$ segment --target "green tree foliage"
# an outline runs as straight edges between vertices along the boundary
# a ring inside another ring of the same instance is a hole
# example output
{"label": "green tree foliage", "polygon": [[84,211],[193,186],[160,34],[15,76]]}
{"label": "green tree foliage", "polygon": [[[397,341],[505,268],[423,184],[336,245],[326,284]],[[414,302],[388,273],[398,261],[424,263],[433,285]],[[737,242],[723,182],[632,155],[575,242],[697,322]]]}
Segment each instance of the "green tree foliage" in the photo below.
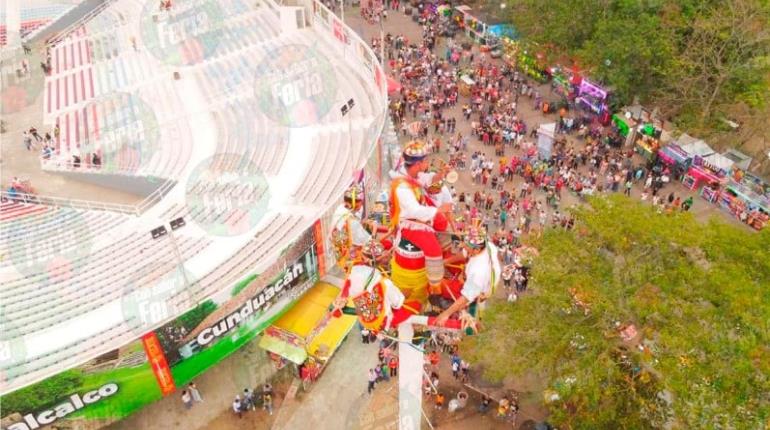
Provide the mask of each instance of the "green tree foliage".
{"label": "green tree foliage", "polygon": [[[688,214],[659,215],[649,207],[620,196],[591,200],[588,206],[576,209],[577,225],[573,231],[552,230],[533,243],[540,253],[533,263],[531,291],[514,304],[495,300],[485,313],[482,333],[463,342],[463,353],[485,368],[485,376],[494,380],[530,374],[538,375],[547,384],[546,397],[559,399],[546,403],[556,424],[569,429],[624,428],[682,428],[760,428],[770,417],[770,231],[755,233],[716,220],[704,225]],[[634,325],[638,335],[629,341],[622,338],[621,330],[628,325]]]}
{"label": "green tree foliage", "polygon": [[6,416],[13,413],[19,413],[23,414],[35,412],[49,406],[53,402],[64,399],[70,394],[75,393],[81,386],[83,382],[81,374],[79,370],[69,370],[48,378],[38,383],[24,388],[2,397],[2,416]]}
{"label": "green tree foliage", "polygon": [[[615,102],[626,105],[637,95],[643,103],[658,107],[688,131],[707,137],[725,127],[724,119],[734,119],[748,112],[755,116],[763,115],[762,107],[770,103],[770,2],[762,0],[569,0],[554,2],[532,0],[510,1],[511,20],[525,39],[537,42],[560,54],[571,56],[594,77],[615,89]],[[752,122],[746,118],[739,118],[743,123]]]}

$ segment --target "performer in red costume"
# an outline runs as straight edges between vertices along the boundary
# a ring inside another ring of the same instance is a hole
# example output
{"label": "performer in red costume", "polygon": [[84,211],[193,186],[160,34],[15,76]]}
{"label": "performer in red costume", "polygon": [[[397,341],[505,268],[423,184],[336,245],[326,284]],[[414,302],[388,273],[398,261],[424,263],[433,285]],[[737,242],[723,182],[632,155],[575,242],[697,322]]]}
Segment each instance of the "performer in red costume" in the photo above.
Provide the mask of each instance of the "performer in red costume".
{"label": "performer in red costume", "polygon": [[396,326],[411,316],[419,313],[421,306],[420,302],[407,297],[398,288],[387,276],[376,267],[379,259],[384,255],[384,250],[378,242],[372,242],[363,248],[363,255],[367,261],[352,266],[347,276],[340,296],[335,300],[333,314],[336,318],[342,314],[342,310],[351,301],[360,322],[366,329],[375,332],[388,329]]}
{"label": "performer in red costume", "polygon": [[405,248],[409,252],[422,252],[430,292],[440,292],[444,271],[442,248],[436,232],[445,232],[448,226],[447,215],[451,213],[452,203],[436,204],[430,197],[426,189],[430,182],[438,181],[446,172],[442,170],[428,177],[425,173],[429,166],[426,149],[423,143],[415,140],[406,145],[403,152],[403,165],[395,172],[391,187],[390,199],[391,225],[397,232],[395,244],[406,240]]}

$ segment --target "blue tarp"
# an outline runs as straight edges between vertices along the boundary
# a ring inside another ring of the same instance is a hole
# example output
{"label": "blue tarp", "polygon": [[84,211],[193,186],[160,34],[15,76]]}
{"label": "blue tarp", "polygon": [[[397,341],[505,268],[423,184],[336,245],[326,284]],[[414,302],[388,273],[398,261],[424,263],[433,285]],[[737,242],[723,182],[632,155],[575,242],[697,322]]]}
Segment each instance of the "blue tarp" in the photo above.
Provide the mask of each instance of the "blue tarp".
{"label": "blue tarp", "polygon": [[509,24],[498,24],[488,26],[488,32],[498,37],[506,37],[513,40],[518,39],[518,34],[513,25]]}

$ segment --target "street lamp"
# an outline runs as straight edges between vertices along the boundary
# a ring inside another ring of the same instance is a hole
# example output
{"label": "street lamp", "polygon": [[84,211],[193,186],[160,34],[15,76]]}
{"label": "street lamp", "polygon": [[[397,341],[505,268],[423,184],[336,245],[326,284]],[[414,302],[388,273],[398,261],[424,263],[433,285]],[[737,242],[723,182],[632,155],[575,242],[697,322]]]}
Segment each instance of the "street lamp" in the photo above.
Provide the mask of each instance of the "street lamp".
{"label": "street lamp", "polygon": [[[167,235],[171,241],[177,262],[178,269],[181,273],[187,289],[189,289],[191,285],[190,281],[185,270],[181,252],[179,251],[179,247],[174,234],[169,232],[164,222],[164,224],[157,227],[151,230],[151,235],[154,240]],[[179,217],[169,222],[172,232],[186,225],[186,223],[183,217]]]}

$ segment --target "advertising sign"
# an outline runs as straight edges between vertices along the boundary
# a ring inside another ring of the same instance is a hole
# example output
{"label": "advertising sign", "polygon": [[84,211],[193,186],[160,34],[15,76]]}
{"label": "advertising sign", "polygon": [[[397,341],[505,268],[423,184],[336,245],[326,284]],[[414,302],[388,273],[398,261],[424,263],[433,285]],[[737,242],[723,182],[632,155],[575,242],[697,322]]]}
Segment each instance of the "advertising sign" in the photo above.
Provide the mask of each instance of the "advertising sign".
{"label": "advertising sign", "polygon": [[170,394],[254,339],[294,304],[300,295],[318,280],[318,263],[312,228],[308,229],[297,241],[283,251],[277,261],[264,272],[248,276],[231,288],[221,292],[155,330],[145,334],[134,342],[109,352],[76,368],[63,371],[40,382],[2,396],[2,430],[32,430],[57,422],[59,427],[77,430],[89,430],[109,425]]}

